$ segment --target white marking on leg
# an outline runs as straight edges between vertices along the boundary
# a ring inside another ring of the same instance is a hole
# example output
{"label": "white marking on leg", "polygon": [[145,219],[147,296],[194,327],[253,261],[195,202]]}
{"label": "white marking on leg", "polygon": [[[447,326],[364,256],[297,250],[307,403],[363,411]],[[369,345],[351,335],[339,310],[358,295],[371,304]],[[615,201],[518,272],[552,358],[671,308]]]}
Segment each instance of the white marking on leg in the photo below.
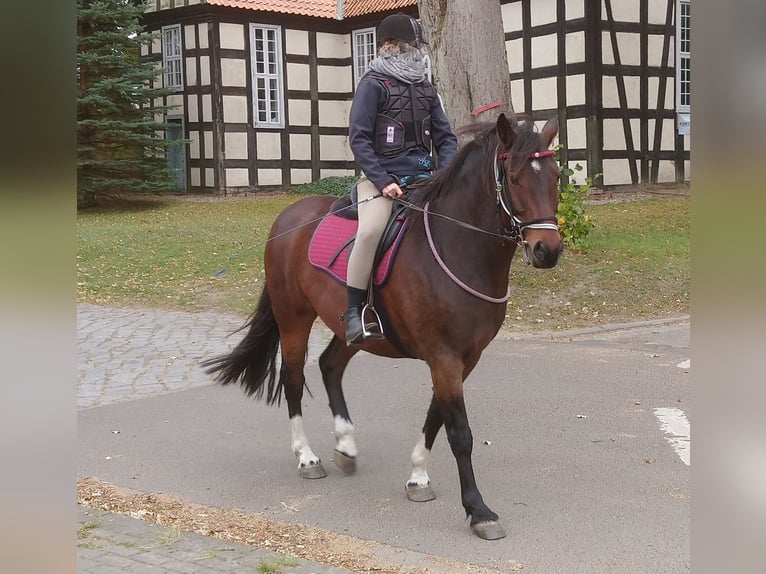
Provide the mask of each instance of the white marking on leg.
{"label": "white marking on leg", "polygon": [[357,456],[357,448],[354,436],[354,425],[348,420],[337,414],[334,419],[334,426],[336,441],[336,450],[352,458]]}
{"label": "white marking on leg", "polygon": [[292,439],[291,445],[293,452],[298,459],[300,468],[320,464],[320,460],[314,453],[310,447],[304,431],[302,416],[296,415],[290,419]]}
{"label": "white marking on leg", "polygon": [[409,485],[417,485],[421,487],[425,487],[430,485],[430,479],[427,470],[427,466],[430,456],[430,450],[425,447],[425,434],[423,434],[413,450],[411,456],[412,470],[411,475],[407,483]]}
{"label": "white marking on leg", "polygon": [[660,423],[660,427],[665,434],[668,441],[681,459],[686,465],[690,465],[690,424],[683,411],[675,408],[655,408],[654,412]]}
{"label": "white marking on leg", "polygon": [[539,173],[541,170],[541,166],[537,159],[533,159],[530,163],[531,166],[536,173]]}

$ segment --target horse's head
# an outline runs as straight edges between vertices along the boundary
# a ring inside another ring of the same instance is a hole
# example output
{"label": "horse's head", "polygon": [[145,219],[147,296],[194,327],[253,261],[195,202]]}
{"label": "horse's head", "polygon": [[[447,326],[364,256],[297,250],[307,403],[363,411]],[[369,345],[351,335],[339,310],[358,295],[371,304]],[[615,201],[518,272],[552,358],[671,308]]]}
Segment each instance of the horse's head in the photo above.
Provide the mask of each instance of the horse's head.
{"label": "horse's head", "polygon": [[564,249],[558,230],[556,215],[558,200],[557,182],[559,175],[559,169],[549,147],[558,130],[558,120],[554,117],[548,120],[540,133],[535,132],[531,121],[519,123],[501,114],[497,121],[496,128],[499,140],[498,155],[497,185],[503,207],[509,216],[511,233],[523,248],[525,261],[540,269],[554,267]]}

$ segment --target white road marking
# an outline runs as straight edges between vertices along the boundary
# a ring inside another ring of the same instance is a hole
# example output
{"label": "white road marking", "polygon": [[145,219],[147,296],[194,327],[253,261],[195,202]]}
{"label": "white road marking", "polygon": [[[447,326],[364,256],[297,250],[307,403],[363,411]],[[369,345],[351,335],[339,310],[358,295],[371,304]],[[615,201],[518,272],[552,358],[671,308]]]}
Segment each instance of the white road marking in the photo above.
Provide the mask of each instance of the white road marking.
{"label": "white road marking", "polygon": [[682,369],[689,370],[690,368],[690,359],[688,359],[684,361],[678,364],[677,363],[677,367]]}
{"label": "white road marking", "polygon": [[654,412],[660,424],[660,428],[665,434],[666,439],[684,463],[690,466],[690,424],[685,414],[682,410],[674,408],[655,408]]}

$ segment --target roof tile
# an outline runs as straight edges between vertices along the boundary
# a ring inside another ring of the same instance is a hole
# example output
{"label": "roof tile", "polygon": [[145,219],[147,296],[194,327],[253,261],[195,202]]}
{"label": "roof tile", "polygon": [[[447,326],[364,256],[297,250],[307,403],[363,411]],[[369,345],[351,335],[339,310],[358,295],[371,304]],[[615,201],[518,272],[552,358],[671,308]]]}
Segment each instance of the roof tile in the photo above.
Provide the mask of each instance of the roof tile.
{"label": "roof tile", "polygon": [[337,12],[337,4],[336,0],[205,0],[208,4],[212,5],[225,6],[239,8],[308,16],[322,18],[336,18]]}
{"label": "roof tile", "polygon": [[[337,0],[205,0],[208,4],[213,5],[281,13],[314,17],[335,19],[337,15]],[[369,14],[394,10],[417,5],[417,0],[344,0],[344,19]]]}

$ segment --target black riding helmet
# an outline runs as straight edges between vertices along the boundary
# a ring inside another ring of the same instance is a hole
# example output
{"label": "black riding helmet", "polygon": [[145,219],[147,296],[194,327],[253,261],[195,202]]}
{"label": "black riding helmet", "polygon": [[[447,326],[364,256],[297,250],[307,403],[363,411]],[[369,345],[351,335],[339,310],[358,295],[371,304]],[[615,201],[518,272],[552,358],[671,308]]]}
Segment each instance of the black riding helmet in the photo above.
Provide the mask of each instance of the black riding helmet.
{"label": "black riding helmet", "polygon": [[424,42],[421,28],[417,21],[413,18],[400,12],[395,14],[387,16],[379,25],[376,32],[377,40],[377,46],[379,47],[383,44],[385,40],[395,39],[409,44],[419,49]]}

